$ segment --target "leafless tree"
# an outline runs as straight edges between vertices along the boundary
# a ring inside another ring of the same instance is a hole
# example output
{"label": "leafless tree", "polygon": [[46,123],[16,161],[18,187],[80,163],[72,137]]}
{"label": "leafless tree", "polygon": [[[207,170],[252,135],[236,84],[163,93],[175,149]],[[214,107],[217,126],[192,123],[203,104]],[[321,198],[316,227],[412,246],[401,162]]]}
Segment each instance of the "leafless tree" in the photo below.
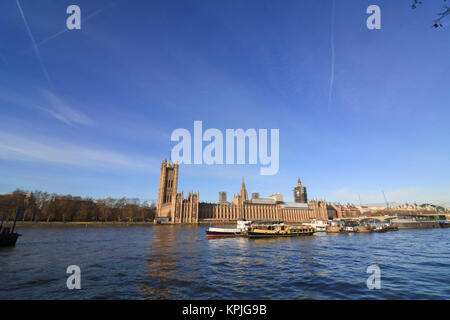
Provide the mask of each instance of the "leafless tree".
{"label": "leafless tree", "polygon": [[[438,13],[438,18],[434,20],[433,28],[443,27],[442,21],[446,16],[450,15],[450,7],[449,7],[446,5],[443,6],[444,11],[440,13]],[[418,5],[421,5],[423,1],[419,0],[413,0],[412,9],[416,9]],[[443,2],[447,2],[447,0],[443,0]]]}
{"label": "leafless tree", "polygon": [[39,191],[29,192],[21,190],[15,190],[12,194],[0,195],[0,220],[10,221],[14,219],[14,215],[18,206],[22,206],[25,209],[20,218],[23,221],[85,221],[152,221],[156,213],[156,209],[153,202],[150,206],[147,201],[141,201],[137,198],[129,199],[125,198],[117,199],[109,198],[96,200],[91,198],[85,198],[69,195],[65,195],[51,194]]}

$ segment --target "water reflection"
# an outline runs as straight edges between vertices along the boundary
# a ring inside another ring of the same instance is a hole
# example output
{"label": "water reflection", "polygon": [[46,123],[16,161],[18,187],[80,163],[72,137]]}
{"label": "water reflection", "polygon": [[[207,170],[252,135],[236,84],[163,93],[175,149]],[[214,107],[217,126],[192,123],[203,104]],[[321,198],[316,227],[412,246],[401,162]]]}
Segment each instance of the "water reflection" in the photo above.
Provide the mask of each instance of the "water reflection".
{"label": "water reflection", "polygon": [[146,299],[171,299],[172,293],[173,295],[178,288],[173,288],[171,279],[175,278],[176,266],[176,254],[173,250],[174,246],[168,245],[177,241],[177,239],[174,226],[163,226],[154,228],[152,237],[149,244],[149,248],[150,248],[146,262],[146,271],[143,275],[145,281],[141,284],[140,288],[146,295]]}
{"label": "water reflection", "polygon": [[183,226],[165,225],[163,226],[157,226],[152,229],[152,236],[149,243],[149,248],[148,257],[146,261],[146,272],[142,275],[143,281],[139,288],[145,295],[144,299],[164,299],[187,298],[186,293],[184,288],[188,288],[194,282],[197,277],[198,267],[194,258],[198,253],[198,248],[195,244],[198,239],[196,227],[190,226]]}

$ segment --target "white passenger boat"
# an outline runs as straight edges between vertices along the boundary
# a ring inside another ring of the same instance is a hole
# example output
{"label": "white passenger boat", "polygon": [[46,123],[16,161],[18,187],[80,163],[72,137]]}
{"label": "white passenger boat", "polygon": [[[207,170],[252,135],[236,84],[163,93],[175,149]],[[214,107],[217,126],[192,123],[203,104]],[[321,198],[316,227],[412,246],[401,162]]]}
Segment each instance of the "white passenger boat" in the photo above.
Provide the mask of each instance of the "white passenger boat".
{"label": "white passenger boat", "polygon": [[319,220],[313,219],[311,223],[305,223],[302,225],[307,225],[311,226],[315,228],[316,232],[326,232],[326,228],[328,224],[328,221]]}
{"label": "white passenger boat", "polygon": [[250,225],[251,225],[252,221],[243,220],[239,220],[238,219],[236,228],[227,228],[209,227],[207,231],[206,232],[206,236],[208,240],[208,238],[223,237],[235,237],[240,236],[249,229]]}

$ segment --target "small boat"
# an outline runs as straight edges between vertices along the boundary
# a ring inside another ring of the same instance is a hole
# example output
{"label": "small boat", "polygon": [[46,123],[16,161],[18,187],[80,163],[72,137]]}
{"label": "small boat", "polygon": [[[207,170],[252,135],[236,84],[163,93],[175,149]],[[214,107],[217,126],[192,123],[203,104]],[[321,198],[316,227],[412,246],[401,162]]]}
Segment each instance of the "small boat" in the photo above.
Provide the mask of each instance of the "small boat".
{"label": "small boat", "polygon": [[356,229],[356,225],[352,224],[347,224],[345,225],[344,226],[344,232],[348,232],[350,233],[357,232]]}
{"label": "small boat", "polygon": [[313,226],[316,230],[316,232],[326,232],[326,226]]}
{"label": "small boat", "polygon": [[335,221],[331,221],[330,225],[327,225],[326,228],[326,232],[329,233],[345,233],[344,226],[341,222]]}
{"label": "small boat", "polygon": [[440,221],[439,223],[441,228],[450,228],[450,221]]}
{"label": "small boat", "polygon": [[370,233],[372,232],[372,228],[369,226],[363,225],[359,225],[354,227],[354,232],[361,233]]}
{"label": "small boat", "polygon": [[311,226],[316,229],[316,232],[326,232],[328,224],[328,222],[326,221],[313,219],[311,223],[305,223],[302,225],[307,225]]}
{"label": "small boat", "polygon": [[387,232],[387,226],[381,225],[377,225],[373,226],[372,232],[377,233],[383,233]]}
{"label": "small boat", "polygon": [[251,226],[249,230],[247,231],[246,236],[250,238],[261,238],[284,237],[295,237],[300,236],[313,235],[316,230],[314,227],[306,225],[288,225],[281,223],[282,224],[260,225]]}
{"label": "small boat", "polygon": [[21,207],[18,207],[12,229],[8,227],[3,227],[3,223],[1,221],[0,224],[0,247],[13,246],[15,246],[17,240],[20,235],[21,237],[21,235],[14,231],[17,219],[21,209]]}
{"label": "small boat", "polygon": [[[379,223],[375,225],[374,230],[374,232],[386,232],[397,231],[399,230],[397,226],[392,225],[391,223],[385,222],[383,223]],[[376,227],[377,230],[375,230]],[[381,230],[381,231],[378,230],[382,229]],[[381,225],[381,229],[380,227]]]}
{"label": "small boat", "polygon": [[221,237],[235,237],[242,236],[245,231],[247,231],[252,222],[252,221],[243,220],[239,220],[238,219],[236,228],[225,228],[209,227],[207,231],[206,230],[206,235],[207,239]]}
{"label": "small boat", "polygon": [[399,231],[399,228],[396,226],[391,225],[393,224],[388,224],[387,228],[386,226],[386,231],[388,232],[395,231]]}
{"label": "small boat", "polygon": [[341,226],[337,225],[335,226],[327,226],[326,228],[326,232],[329,233],[340,233],[344,232],[344,228]]}
{"label": "small boat", "polygon": [[13,246],[15,246],[17,240],[20,235],[20,234],[13,232],[11,232],[9,228],[2,228],[1,232],[0,233],[0,247]]}
{"label": "small boat", "polygon": [[393,226],[389,223],[383,222],[385,223],[383,223],[378,222],[371,225],[372,227],[372,232],[379,233],[383,233],[393,231],[398,231],[398,227]]}

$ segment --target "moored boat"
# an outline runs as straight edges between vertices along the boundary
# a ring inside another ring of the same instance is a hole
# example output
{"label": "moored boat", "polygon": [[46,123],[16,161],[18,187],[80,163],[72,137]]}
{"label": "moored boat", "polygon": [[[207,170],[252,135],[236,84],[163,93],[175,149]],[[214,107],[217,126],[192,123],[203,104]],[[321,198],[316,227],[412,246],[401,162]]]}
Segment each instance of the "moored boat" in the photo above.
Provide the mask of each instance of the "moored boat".
{"label": "moored boat", "polygon": [[305,225],[312,226],[314,229],[315,227],[316,232],[326,232],[327,229],[326,229],[328,225],[328,221],[319,220],[313,219],[311,223],[303,223],[303,225]]}
{"label": "moored boat", "polygon": [[371,224],[372,230],[372,232],[377,233],[383,233],[387,232],[387,224],[384,223],[380,223],[379,222]]}
{"label": "moored boat", "polygon": [[17,240],[19,236],[22,236],[16,232],[14,232],[16,224],[17,219],[21,209],[21,207],[18,207],[14,221],[14,223],[12,229],[8,227],[3,227],[3,223],[1,221],[0,224],[0,247],[11,246],[15,246]]}
{"label": "moored boat", "polygon": [[0,237],[0,247],[11,246],[15,246],[17,239],[21,235],[15,232],[11,232],[9,228],[4,228],[1,230]]}
{"label": "moored boat", "polygon": [[326,232],[329,233],[344,233],[344,226],[342,222],[338,221],[331,221],[329,225],[326,226]]}
{"label": "moored boat", "polygon": [[370,226],[362,225],[358,225],[354,227],[354,232],[361,233],[370,233],[372,232],[372,228]]}
{"label": "moored boat", "polygon": [[450,228],[450,221],[440,221],[439,224],[441,228]]}
{"label": "moored boat", "polygon": [[245,231],[247,231],[252,222],[252,221],[243,220],[239,220],[238,219],[236,228],[225,228],[211,227],[206,231],[206,235],[207,239],[213,238],[224,237],[235,237],[242,236]]}
{"label": "moored boat", "polygon": [[386,228],[386,231],[389,232],[393,231],[397,231],[400,229],[396,226],[391,225],[393,224],[388,224]]}
{"label": "moored boat", "polygon": [[247,232],[246,231],[246,236],[250,238],[260,238],[283,237],[293,237],[311,235],[317,230],[314,227],[305,225],[288,225],[281,223],[282,224],[265,225],[261,225],[251,226]]}
{"label": "moored boat", "polygon": [[339,225],[335,226],[327,226],[326,228],[326,232],[329,233],[340,233],[344,232],[344,228],[342,226],[338,226]]}
{"label": "moored boat", "polygon": [[439,228],[440,224],[438,220],[431,219],[432,217],[425,215],[406,215],[402,216],[398,216],[390,222],[399,229],[418,229],[435,228]]}
{"label": "moored boat", "polygon": [[357,232],[356,229],[357,225],[355,224],[350,223],[346,223],[344,226],[344,232],[352,233]]}
{"label": "moored boat", "polygon": [[382,222],[376,222],[378,223],[374,223],[370,226],[372,227],[372,232],[379,233],[383,233],[393,231],[398,231],[398,228],[394,226],[393,227],[390,223]]}

